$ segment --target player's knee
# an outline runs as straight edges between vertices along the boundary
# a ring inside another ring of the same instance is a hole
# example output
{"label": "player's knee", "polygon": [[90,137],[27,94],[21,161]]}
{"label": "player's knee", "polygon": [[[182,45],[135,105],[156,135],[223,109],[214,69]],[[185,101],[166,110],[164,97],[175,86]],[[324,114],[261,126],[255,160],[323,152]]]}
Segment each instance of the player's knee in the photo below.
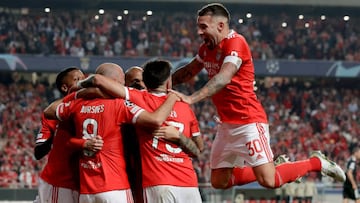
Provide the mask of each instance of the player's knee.
{"label": "player's knee", "polygon": [[211,179],[211,183],[214,188],[219,189],[226,189],[232,186],[229,183],[229,181],[231,177],[232,169],[215,169],[217,170],[212,170]]}
{"label": "player's knee", "polygon": [[226,189],[230,187],[227,181],[226,182],[224,181],[219,181],[211,180],[212,187],[214,187],[216,189]]}
{"label": "player's knee", "polygon": [[267,188],[276,188],[276,182],[280,182],[275,180],[277,178],[276,174],[276,170],[273,164],[271,163],[267,163],[253,168],[257,180],[260,185]]}
{"label": "player's knee", "polygon": [[259,180],[258,181],[258,182],[261,186],[272,189],[273,188],[275,188],[275,180],[272,178],[263,178]]}
{"label": "player's knee", "polygon": [[228,182],[230,182],[224,177],[213,176],[211,177],[211,181],[212,187],[213,187],[217,189],[226,189],[230,187]]}

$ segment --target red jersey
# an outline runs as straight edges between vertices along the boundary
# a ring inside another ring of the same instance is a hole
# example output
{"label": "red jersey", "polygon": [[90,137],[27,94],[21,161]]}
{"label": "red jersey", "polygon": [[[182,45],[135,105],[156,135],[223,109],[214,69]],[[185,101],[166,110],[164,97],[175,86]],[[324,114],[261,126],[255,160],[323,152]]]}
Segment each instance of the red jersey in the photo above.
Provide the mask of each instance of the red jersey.
{"label": "red jersey", "polygon": [[44,142],[52,136],[52,133],[54,133],[53,138],[52,148],[49,153],[47,162],[43,170],[40,175],[41,178],[48,183],[56,187],[60,187],[67,188],[73,190],[79,190],[78,161],[78,155],[76,149],[72,148],[67,145],[68,140],[72,137],[71,133],[73,128],[68,122],[59,122],[58,127],[57,125],[58,121],[54,120],[48,120],[42,114],[42,127],[36,138],[36,143]]}
{"label": "red jersey", "polygon": [[54,134],[56,130],[58,122],[57,120],[54,120],[46,119],[43,112],[42,114],[41,121],[41,125],[42,125],[40,130],[38,134],[37,135],[36,140],[36,144],[41,144],[45,142],[51,138]]}
{"label": "red jersey", "polygon": [[[211,50],[204,44],[200,46],[197,58],[204,66],[208,73],[210,79],[219,72],[226,56],[229,58],[236,57],[237,61],[226,60],[234,63],[236,65],[240,65],[240,68],[234,76],[229,84],[217,93],[212,96],[213,103],[216,107],[222,122],[237,124],[244,124],[256,122],[267,123],[267,117],[263,108],[254,91],[253,85],[254,79],[254,65],[249,47],[243,36],[232,30],[229,34],[227,38],[223,39],[218,46]],[[236,63],[241,61],[241,65]]]}
{"label": "red jersey", "polygon": [[102,99],[86,100],[78,99],[73,101],[65,103],[61,103],[56,110],[57,116],[60,120],[70,120],[74,122],[75,126],[75,133],[77,138],[87,139],[92,137],[101,136],[104,142],[103,149],[96,153],[86,150],[81,154],[79,163],[80,179],[80,194],[94,194],[109,191],[126,189],[130,188],[125,168],[125,163],[120,124],[125,123],[131,123],[144,110],[127,101],[120,99]]}
{"label": "red jersey", "polygon": [[[158,185],[168,185],[188,187],[197,187],[198,185],[196,173],[193,167],[191,158],[177,145],[166,140],[162,139],[154,138],[150,131],[143,128],[136,128],[139,142],[142,164],[142,174],[143,188]],[[198,122],[192,110],[188,104],[181,102],[176,102],[170,115],[166,121],[171,125],[178,128],[178,130],[188,137],[196,136],[200,135]],[[146,110],[151,112],[157,109],[166,99],[166,94],[153,94],[146,91],[140,91],[135,89],[129,88],[129,99]]]}

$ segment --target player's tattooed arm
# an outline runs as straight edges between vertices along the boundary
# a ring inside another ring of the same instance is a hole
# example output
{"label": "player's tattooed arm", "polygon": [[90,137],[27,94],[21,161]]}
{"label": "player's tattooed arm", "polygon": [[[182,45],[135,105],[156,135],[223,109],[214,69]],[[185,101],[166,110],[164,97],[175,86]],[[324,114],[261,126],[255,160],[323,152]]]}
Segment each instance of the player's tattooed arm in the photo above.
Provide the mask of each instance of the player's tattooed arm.
{"label": "player's tattooed arm", "polygon": [[200,72],[203,67],[201,63],[195,58],[190,62],[190,63],[177,69],[172,75],[172,84],[175,85],[183,83],[190,80],[192,78]]}
{"label": "player's tattooed arm", "polygon": [[200,151],[201,152],[203,152],[204,148],[204,144],[203,140],[200,135],[198,136],[194,136],[191,138],[196,145],[197,147]]}
{"label": "player's tattooed arm", "polygon": [[232,78],[236,73],[238,69],[237,69],[235,65],[231,63],[225,63],[222,67],[219,73],[217,74],[206,83],[204,87],[203,87],[199,90],[195,92],[191,95],[190,104],[193,104],[204,99],[205,98],[210,97],[218,92],[231,82]]}
{"label": "player's tattooed arm", "polygon": [[179,144],[183,150],[191,156],[194,157],[199,158],[201,152],[200,151],[198,147],[192,139],[188,138],[181,133],[179,131]]}
{"label": "player's tattooed arm", "polygon": [[174,143],[178,144],[182,149],[184,151],[191,156],[194,157],[198,158],[199,157],[201,152],[200,151],[195,142],[191,139],[187,137],[177,130],[175,127],[171,126],[162,126],[155,130],[154,129],[153,135],[158,138],[163,138]]}

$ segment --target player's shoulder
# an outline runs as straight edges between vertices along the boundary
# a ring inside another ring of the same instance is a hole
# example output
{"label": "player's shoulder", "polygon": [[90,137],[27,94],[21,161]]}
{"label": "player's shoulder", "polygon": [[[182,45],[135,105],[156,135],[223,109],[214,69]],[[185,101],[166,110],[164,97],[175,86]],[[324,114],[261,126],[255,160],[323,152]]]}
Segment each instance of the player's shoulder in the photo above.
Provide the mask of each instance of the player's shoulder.
{"label": "player's shoulder", "polygon": [[190,108],[190,105],[187,103],[182,101],[178,101],[174,104],[185,107],[186,108]]}
{"label": "player's shoulder", "polygon": [[175,103],[174,110],[176,110],[184,112],[192,111],[192,109],[190,105],[189,104],[182,101],[178,101]]}
{"label": "player's shoulder", "polygon": [[129,87],[127,87],[130,97],[131,98],[136,97],[138,98],[145,97],[150,94],[146,89],[144,89],[140,90],[135,88]]}
{"label": "player's shoulder", "polygon": [[245,37],[239,33],[235,32],[237,31],[232,30],[228,35],[229,36],[227,36],[225,41],[229,42],[238,41],[246,41]]}

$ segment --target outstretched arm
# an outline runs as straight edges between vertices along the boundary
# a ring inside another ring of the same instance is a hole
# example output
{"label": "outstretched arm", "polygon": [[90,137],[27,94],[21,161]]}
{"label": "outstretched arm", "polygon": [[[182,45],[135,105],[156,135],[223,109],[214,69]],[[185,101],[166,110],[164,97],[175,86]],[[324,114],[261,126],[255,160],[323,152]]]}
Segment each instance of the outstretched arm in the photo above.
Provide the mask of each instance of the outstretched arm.
{"label": "outstretched arm", "polygon": [[101,89],[101,91],[113,97],[117,98],[121,98],[125,99],[126,95],[125,87],[121,84],[105,76],[98,74],[92,74],[87,78],[78,82],[78,86],[83,87],[97,87]]}
{"label": "outstretched arm", "polygon": [[221,90],[222,89],[228,84],[230,83],[232,78],[236,73],[239,69],[232,63],[228,62],[223,64],[218,74],[217,74],[206,83],[202,88],[195,92],[190,96],[190,104],[193,104],[204,99],[205,98],[210,97]]}
{"label": "outstretched arm", "polygon": [[177,95],[173,93],[169,93],[167,98],[163,104],[153,112],[143,111],[139,116],[136,121],[136,123],[145,126],[154,128],[158,127],[162,125],[169,115],[174,105],[179,99]]}
{"label": "outstretched arm", "polygon": [[173,90],[170,91],[178,95],[181,99],[183,101],[189,104],[193,104],[204,99],[205,98],[210,97],[219,91],[231,82],[232,77],[235,75],[238,69],[237,68],[233,63],[228,62],[223,64],[221,69],[219,73],[217,74],[206,83],[202,88],[197,91],[195,91],[192,95],[188,96]]}
{"label": "outstretched arm", "polygon": [[192,78],[200,72],[203,67],[201,63],[195,58],[190,62],[190,63],[177,69],[172,75],[172,84],[175,85],[183,83],[190,80]]}

